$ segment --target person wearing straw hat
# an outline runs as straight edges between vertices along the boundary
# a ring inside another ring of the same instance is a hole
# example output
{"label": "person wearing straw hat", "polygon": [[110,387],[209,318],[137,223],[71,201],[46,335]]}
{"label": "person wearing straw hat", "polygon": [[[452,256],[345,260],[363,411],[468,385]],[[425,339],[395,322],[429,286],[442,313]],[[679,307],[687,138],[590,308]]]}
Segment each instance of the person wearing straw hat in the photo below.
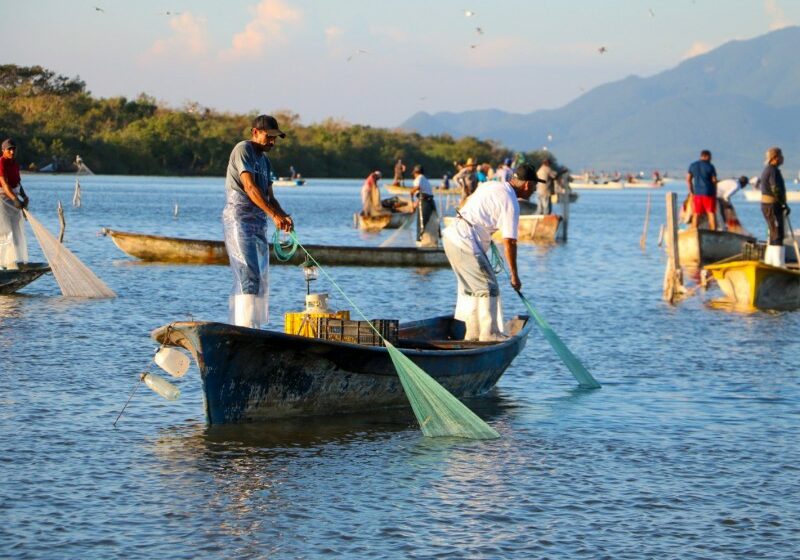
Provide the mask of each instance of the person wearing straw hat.
{"label": "person wearing straw hat", "polygon": [[269,256],[270,247],[267,238],[267,216],[273,221],[276,227],[288,233],[295,227],[291,216],[285,212],[273,194],[271,164],[266,154],[273,148],[278,137],[285,138],[286,134],[280,130],[277,120],[270,115],[259,115],[252,123],[250,140],[238,142],[230,154],[225,183],[226,203],[222,215],[226,248],[234,278],[234,285],[230,302],[230,319],[233,324],[257,329],[268,320],[269,297],[268,284]]}
{"label": "person wearing straw hat", "polygon": [[779,168],[785,161],[780,147],[770,147],[765,154],[765,167],[760,177],[761,199],[761,209],[768,227],[769,239],[765,254],[764,263],[781,267],[785,266],[785,256],[784,237],[785,233],[784,216],[789,214],[790,210],[786,203],[786,191],[784,179]]}
{"label": "person wearing straw hat", "polygon": [[491,238],[496,231],[500,231],[510,271],[511,287],[519,291],[522,285],[518,275],[517,260],[517,241],[520,210],[518,199],[529,199],[539,181],[535,168],[527,163],[516,168],[509,182],[491,181],[484,183],[467,200],[458,212],[457,217],[444,231],[442,236],[444,249],[457,280],[458,290],[454,318],[465,323],[465,341],[496,341],[504,338],[499,286],[496,276],[487,254],[490,248]]}
{"label": "person wearing straw hat", "polygon": [[24,231],[22,210],[28,206],[29,199],[22,186],[21,182],[19,165],[16,159],[17,146],[13,139],[7,138],[2,143],[2,155],[0,159],[0,268],[17,269],[19,262],[27,262],[28,258],[27,243]]}

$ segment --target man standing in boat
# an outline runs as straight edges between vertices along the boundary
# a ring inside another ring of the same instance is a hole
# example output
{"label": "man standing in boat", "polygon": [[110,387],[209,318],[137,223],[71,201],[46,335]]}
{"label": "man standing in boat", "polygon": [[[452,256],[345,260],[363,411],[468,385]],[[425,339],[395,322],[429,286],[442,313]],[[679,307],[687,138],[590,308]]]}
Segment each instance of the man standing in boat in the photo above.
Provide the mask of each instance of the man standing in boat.
{"label": "man standing in boat", "polygon": [[234,277],[234,285],[230,302],[230,319],[233,324],[257,329],[268,320],[269,292],[268,288],[269,244],[267,237],[267,216],[275,223],[276,227],[286,232],[292,231],[294,226],[292,219],[282,208],[273,194],[271,164],[266,155],[275,144],[278,137],[285,138],[285,133],[280,130],[276,118],[266,115],[259,115],[252,123],[250,140],[239,142],[232,150],[227,169],[225,186],[226,204],[222,214],[226,247]]}
{"label": "man standing in boat", "polygon": [[465,164],[459,168],[453,179],[456,184],[461,190],[461,201],[462,205],[466,199],[478,188],[478,182],[475,167],[475,162],[473,158],[468,158]]}
{"label": "man standing in boat", "polygon": [[487,255],[493,233],[500,231],[510,272],[512,288],[518,291],[521,287],[517,265],[517,241],[520,210],[518,198],[528,200],[535,190],[539,180],[535,169],[530,164],[523,164],[516,168],[509,182],[491,181],[485,183],[469,197],[459,211],[457,218],[444,231],[442,237],[445,252],[456,276],[458,289],[455,319],[463,321],[466,326],[465,340],[495,341],[504,339],[499,286],[494,270]]}
{"label": "man standing in boat", "polygon": [[27,262],[28,258],[27,245],[24,230],[22,209],[27,208],[29,200],[21,184],[19,164],[16,159],[17,146],[11,138],[2,141],[2,155],[0,159],[0,268],[17,269],[19,262]]}
{"label": "man standing in boat", "polygon": [[438,247],[439,233],[438,217],[432,187],[429,180],[424,174],[424,170],[422,164],[416,164],[413,169],[413,177],[414,175],[413,187],[410,193],[413,201],[415,194],[418,198],[417,205],[417,245],[424,247]]}
{"label": "man standing in boat", "polygon": [[403,164],[402,159],[398,159],[394,167],[394,174],[392,186],[404,186],[404,173],[407,167]]}
{"label": "man standing in boat", "polygon": [[537,177],[540,183],[537,187],[537,214],[544,215],[550,215],[552,211],[551,208],[551,197],[555,190],[554,186],[556,177],[558,176],[557,172],[552,168],[550,159],[546,157],[543,161],[537,172]]}
{"label": "man standing in boat", "polygon": [[705,213],[711,230],[716,230],[716,208],[717,186],[717,175],[715,167],[711,163],[712,156],[710,150],[702,150],[698,161],[693,162],[688,169],[686,179],[692,206],[692,228],[697,229],[699,216]]}
{"label": "man standing in boat", "polygon": [[765,255],[764,263],[781,267],[785,265],[785,248],[783,244],[785,235],[784,216],[789,215],[790,211],[786,203],[786,192],[784,179],[779,168],[784,162],[782,151],[779,147],[773,147],[766,151],[765,160],[765,167],[760,177],[761,199],[761,209],[769,230],[769,240]]}

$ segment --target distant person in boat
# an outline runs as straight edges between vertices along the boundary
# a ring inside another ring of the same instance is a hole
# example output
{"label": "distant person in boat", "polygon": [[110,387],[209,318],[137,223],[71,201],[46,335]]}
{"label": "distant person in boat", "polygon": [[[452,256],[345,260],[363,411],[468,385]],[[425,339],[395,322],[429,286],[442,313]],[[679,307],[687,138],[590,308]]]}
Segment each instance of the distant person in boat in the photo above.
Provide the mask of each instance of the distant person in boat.
{"label": "distant person in boat", "polygon": [[558,173],[551,167],[552,163],[550,159],[546,157],[537,171],[537,176],[539,183],[537,186],[537,214],[548,215],[552,213],[551,204],[551,196],[555,191],[554,187],[556,178],[558,177]]}
{"label": "distant person in boat", "polygon": [[453,178],[455,183],[461,189],[462,199],[462,203],[478,188],[478,181],[475,169],[475,163],[473,158],[468,158],[465,164],[461,167]]}
{"label": "distant person in boat", "polygon": [[289,172],[290,170],[290,180],[294,180],[299,178],[299,175],[293,165],[290,165]]}
{"label": "distant person in boat", "polygon": [[424,174],[424,169],[422,165],[418,164],[413,167],[413,174],[414,180],[411,195],[412,199],[416,196],[418,199],[416,203],[417,217],[417,245],[425,247],[437,247],[439,240],[439,221],[432,188],[429,180]]}
{"label": "distant person in boat", "polygon": [[366,217],[375,215],[385,213],[381,205],[379,186],[378,182],[382,177],[381,171],[376,170],[369,174],[362,185],[361,193],[362,207],[361,215]]}
{"label": "distant person in boat", "polygon": [[522,284],[519,278],[517,264],[517,242],[520,210],[518,198],[528,200],[533,193],[539,180],[534,166],[523,164],[516,169],[509,182],[492,181],[485,183],[469,197],[458,212],[457,217],[444,231],[442,236],[444,249],[457,280],[458,290],[455,319],[465,322],[466,328],[465,340],[495,341],[504,339],[499,285],[488,255],[492,235],[497,231],[501,233],[513,289],[520,290]]}
{"label": "distant person in boat", "polygon": [[234,277],[234,285],[230,302],[231,320],[233,324],[257,329],[268,320],[269,289],[268,282],[269,254],[270,247],[267,235],[267,217],[271,219],[279,229],[288,233],[294,229],[293,219],[282,208],[273,193],[271,164],[266,154],[271,150],[278,139],[287,136],[280,129],[276,119],[268,115],[259,115],[252,123],[250,140],[238,142],[230,154],[225,183],[226,203],[222,214],[226,247]]}
{"label": "distant person in boat", "polygon": [[19,263],[28,261],[27,244],[24,231],[22,210],[28,206],[29,199],[22,186],[20,176],[20,169],[16,157],[17,146],[13,139],[8,138],[2,142],[2,155],[0,159],[0,268],[17,269]]}
{"label": "distant person in boat", "polygon": [[502,163],[497,169],[495,173],[494,180],[500,181],[507,182],[511,179],[513,172],[511,168],[511,158],[505,158]]}
{"label": "distant person in boat", "polygon": [[739,220],[730,198],[748,185],[748,177],[742,175],[737,179],[725,179],[717,183],[717,203],[721,220],[721,225],[728,231],[736,233],[746,233]]}
{"label": "distant person in boat", "polygon": [[401,159],[398,159],[394,167],[394,174],[392,186],[404,186],[404,175],[406,168]]}
{"label": "distant person in boat", "polygon": [[711,162],[712,156],[710,150],[701,150],[700,159],[690,165],[687,172],[686,179],[692,206],[692,228],[696,229],[698,225],[698,217],[702,214],[706,215],[711,230],[716,230],[717,171]]}
{"label": "distant person in boat", "polygon": [[449,190],[451,187],[451,183],[450,176],[448,173],[444,173],[442,178],[441,187],[442,189]]}
{"label": "distant person in boat", "polygon": [[775,266],[785,266],[785,249],[783,245],[785,232],[784,217],[790,214],[790,210],[786,202],[786,191],[785,184],[780,167],[784,162],[782,151],[779,147],[771,147],[765,154],[765,167],[760,177],[761,197],[761,209],[769,230],[769,240],[764,259],[765,263]]}

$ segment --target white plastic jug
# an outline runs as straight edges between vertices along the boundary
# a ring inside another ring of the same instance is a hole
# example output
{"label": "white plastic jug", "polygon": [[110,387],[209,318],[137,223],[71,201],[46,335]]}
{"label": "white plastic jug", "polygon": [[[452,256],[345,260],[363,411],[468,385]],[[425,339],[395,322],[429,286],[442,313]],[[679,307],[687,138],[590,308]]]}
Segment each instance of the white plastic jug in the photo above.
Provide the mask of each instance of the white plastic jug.
{"label": "white plastic jug", "polygon": [[190,358],[180,351],[174,348],[161,347],[155,355],[154,360],[159,367],[174,377],[182,377],[186,372],[190,365]]}
{"label": "white plastic jug", "polygon": [[148,387],[161,396],[166,399],[172,401],[176,400],[180,394],[180,390],[174,385],[162,378],[152,373],[146,372],[142,374],[142,379]]}

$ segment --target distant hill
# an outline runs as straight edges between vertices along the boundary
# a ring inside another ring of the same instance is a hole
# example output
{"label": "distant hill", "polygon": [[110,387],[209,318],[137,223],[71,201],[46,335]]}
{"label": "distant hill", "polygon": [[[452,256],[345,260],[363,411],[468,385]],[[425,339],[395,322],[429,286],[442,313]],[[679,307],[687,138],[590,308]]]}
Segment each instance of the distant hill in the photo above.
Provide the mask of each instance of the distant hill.
{"label": "distant hill", "polygon": [[527,151],[547,145],[560,161],[572,168],[651,170],[656,168],[682,170],[705,148],[712,150],[720,175],[752,173],[761,168],[763,152],[770,146],[779,144],[787,155],[786,170],[796,170],[800,165],[800,132],[794,128],[800,124],[800,59],[794,56],[800,49],[800,27],[789,27],[748,40],[729,42],[710,52],[685,61],[674,68],[647,78],[633,76],[597,87],[559,109],[516,114],[495,110],[483,110],[458,113],[417,113],[399,126],[424,134],[450,134],[456,137],[469,135],[496,140],[517,150]]}

